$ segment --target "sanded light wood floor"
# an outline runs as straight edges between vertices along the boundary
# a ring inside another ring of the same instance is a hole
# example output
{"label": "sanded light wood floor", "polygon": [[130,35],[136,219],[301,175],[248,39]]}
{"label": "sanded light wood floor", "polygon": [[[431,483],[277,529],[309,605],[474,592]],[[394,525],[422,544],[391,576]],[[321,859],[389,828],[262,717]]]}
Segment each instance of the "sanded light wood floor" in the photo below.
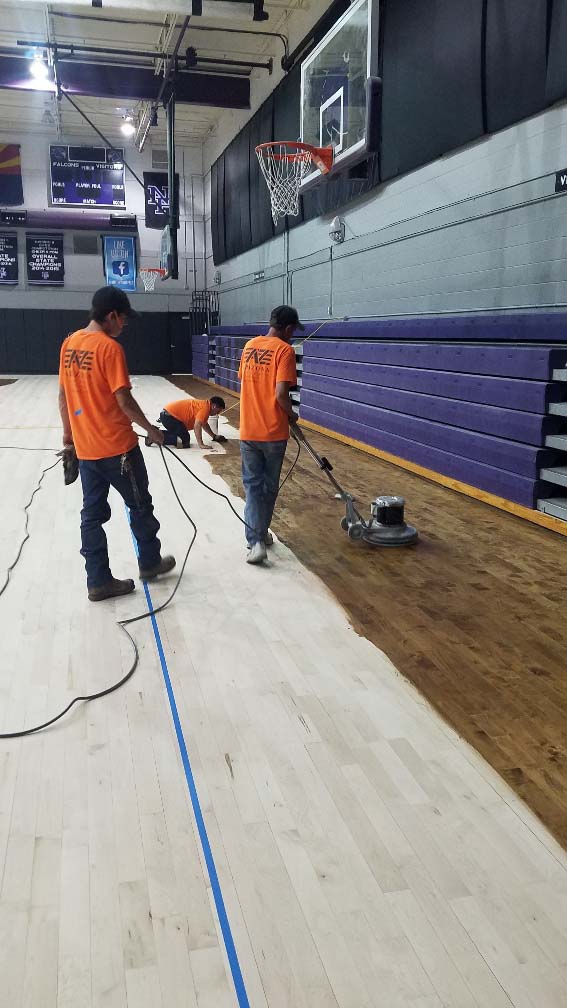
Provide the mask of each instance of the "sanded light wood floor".
{"label": "sanded light wood floor", "polygon": [[[184,580],[172,606],[156,619],[250,1006],[263,1008],[559,1008],[567,1003],[567,858],[555,840],[494,770],[442,720],[376,645],[356,633],[327,587],[279,542],[265,570],[246,566],[242,530],[222,500],[209,495],[177,465],[177,487],[200,531]],[[234,1008],[237,1001],[182,767],[150,621],[134,628],[142,659],[134,679],[120,692],[76,711],[56,728],[30,739],[0,743],[0,1002],[5,1006],[148,1008],[179,1006]],[[124,673],[131,653],[112,620],[145,610],[144,592],[94,607],[86,601],[78,534],[79,485],[66,488],[56,469],[33,504],[28,544],[8,590],[1,599],[0,722],[4,731],[32,724],[62,707],[74,694],[102,687]],[[1,444],[58,446],[55,378],[33,377],[0,390]],[[49,456],[2,451],[3,482],[0,571],[11,561],[23,527],[21,509]],[[181,556],[189,533],[154,449],[145,450],[164,548]],[[107,526],[115,575],[128,577],[137,567],[120,499],[113,498],[113,521]],[[152,417],[172,394],[164,379],[139,378],[133,391]],[[182,456],[219,490],[225,483],[209,467],[208,456],[193,449]],[[151,588],[156,604],[167,596],[166,582]],[[342,549],[333,523],[328,552]],[[229,465],[233,446],[214,465]],[[418,566],[418,551],[400,562]],[[6,430],[20,418],[23,430]]]}
{"label": "sanded light wood floor", "polygon": [[[400,493],[407,498],[406,518],[420,529],[420,545],[410,550],[375,550],[350,542],[338,529],[340,506],[328,492],[327,483],[308,457],[302,458],[280,499],[274,526],[302,562],[317,574],[344,606],[355,628],[381,648],[462,736],[481,753],[567,847],[567,623],[562,614],[567,572],[567,542],[561,537],[307,430],[314,445],[332,460],[337,478],[356,496],[365,514],[372,498],[380,493]],[[219,459],[215,466],[241,494],[239,448],[234,444],[227,459]],[[211,395],[210,386],[190,382],[192,394]],[[228,414],[232,423],[238,423],[238,406]]]}

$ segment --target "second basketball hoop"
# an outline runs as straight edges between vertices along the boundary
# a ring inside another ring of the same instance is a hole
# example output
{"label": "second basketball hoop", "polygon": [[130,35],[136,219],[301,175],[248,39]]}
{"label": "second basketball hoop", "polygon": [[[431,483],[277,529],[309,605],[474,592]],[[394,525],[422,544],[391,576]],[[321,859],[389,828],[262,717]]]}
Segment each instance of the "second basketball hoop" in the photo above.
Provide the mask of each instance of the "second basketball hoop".
{"label": "second basketball hoop", "polygon": [[333,164],[333,147],[316,147],[307,143],[295,142],[277,141],[260,144],[255,148],[259,163],[270,193],[273,220],[276,225],[279,218],[288,215],[296,217],[299,213],[299,195],[302,182],[316,167],[323,174],[328,174]]}

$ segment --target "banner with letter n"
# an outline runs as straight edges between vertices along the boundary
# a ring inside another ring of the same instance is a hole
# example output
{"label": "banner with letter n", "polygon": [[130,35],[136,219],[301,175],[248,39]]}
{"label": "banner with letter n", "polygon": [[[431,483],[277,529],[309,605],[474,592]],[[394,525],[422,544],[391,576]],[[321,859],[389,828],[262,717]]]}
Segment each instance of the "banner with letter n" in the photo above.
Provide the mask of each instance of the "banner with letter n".
{"label": "banner with letter n", "polygon": [[63,235],[26,234],[27,281],[29,285],[64,286],[64,258]]}
{"label": "banner with letter n", "polygon": [[[170,205],[167,172],[144,172],[145,212],[145,228],[162,230],[169,222]],[[179,206],[179,176],[176,172],[175,181],[178,204]]]}
{"label": "banner with letter n", "polygon": [[12,233],[0,232],[0,284],[18,284],[18,252],[17,233]]}
{"label": "banner with letter n", "polygon": [[0,144],[0,206],[21,206],[24,202],[21,169],[21,159],[20,146],[16,144]]}
{"label": "banner with letter n", "polygon": [[137,279],[136,240],[134,236],[103,236],[103,260],[106,283],[129,292],[135,292]]}

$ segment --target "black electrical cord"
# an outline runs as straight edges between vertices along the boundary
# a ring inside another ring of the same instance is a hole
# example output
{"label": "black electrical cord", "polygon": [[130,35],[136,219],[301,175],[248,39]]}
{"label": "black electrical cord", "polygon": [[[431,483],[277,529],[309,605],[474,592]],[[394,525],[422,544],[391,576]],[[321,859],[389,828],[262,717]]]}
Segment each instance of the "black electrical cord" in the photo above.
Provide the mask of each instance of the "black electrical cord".
{"label": "black electrical cord", "polygon": [[[25,514],[24,536],[21,542],[16,556],[13,562],[8,566],[4,583],[0,588],[0,596],[4,593],[9,583],[11,575],[19,560],[25,544],[30,537],[28,528],[29,526],[29,509],[37,492],[41,489],[43,479],[47,472],[53,469],[60,464],[61,459],[58,458],[53,464],[44,468],[41,472],[38,482],[31,495],[29,500],[23,509]],[[25,448],[19,450],[38,451],[45,451],[50,449],[29,449]],[[3,446],[0,450],[5,450]]]}
{"label": "black electrical cord", "polygon": [[[203,481],[180,457],[177,453],[171,452],[173,456],[200,485],[215,495],[220,497],[226,501],[229,507],[238,520],[246,527],[253,531],[257,531],[244,520],[234,507],[228,496]],[[301,450],[301,445],[297,441],[298,447],[297,454],[288,472],[278,488],[278,495],[292,473],[298,461]]]}
{"label": "black electrical cord", "polygon": [[[167,608],[176,594],[184,574],[186,565],[197,536],[197,526],[183,505],[176,488],[164,453],[164,449],[180,462],[183,467],[206,489],[225,500],[235,515],[242,524],[249,527],[233,506],[228,496],[206,484],[169,447],[159,445],[161,456],[175,497],[180,507],[193,529],[193,534],[174,588],[168,598],[158,607],[128,619],[116,621],[116,625],[126,634],[133,648],[134,660],[125,675],[117,682],[98,692],[75,697],[64,710],[42,724],[20,731],[0,734],[0,739],[14,739],[29,736],[49,727],[61,719],[79,702],[88,702],[105,697],[121,688],[133,676],[139,661],[139,651],[135,640],[127,627],[142,620],[155,616]],[[9,569],[6,581],[0,592],[0,596],[7,586],[11,572],[19,560],[24,544],[29,537],[28,528],[28,509],[41,485],[45,473],[58,465],[61,460],[59,458],[54,464],[44,469],[25,509],[26,516],[25,536],[21,544],[16,559]],[[279,491],[291,474],[299,458],[301,447],[298,443],[297,456],[280,486]],[[21,449],[25,450],[46,450],[44,449]]]}

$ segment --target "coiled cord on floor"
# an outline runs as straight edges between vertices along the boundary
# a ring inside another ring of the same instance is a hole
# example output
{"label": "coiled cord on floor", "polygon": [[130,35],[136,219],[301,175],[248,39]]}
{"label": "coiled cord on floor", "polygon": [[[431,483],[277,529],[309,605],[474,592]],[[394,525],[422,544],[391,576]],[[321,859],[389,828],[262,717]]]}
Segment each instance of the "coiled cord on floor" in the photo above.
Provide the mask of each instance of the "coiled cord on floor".
{"label": "coiled cord on floor", "polygon": [[[170,605],[179,588],[189,557],[197,536],[198,528],[181,501],[173,480],[164,451],[170,454],[206,489],[225,500],[234,514],[243,525],[250,527],[238,513],[227,495],[209,485],[194,473],[182,459],[168,447],[159,445],[161,456],[175,497],[182,511],[192,527],[193,533],[183,563],[172,592],[162,604],[134,617],[116,621],[116,625],[128,638],[134,651],[134,659],[126,674],[117,682],[100,691],[76,697],[59,713],[45,722],[30,728],[8,733],[0,733],[0,739],[14,739],[28,736],[44,730],[63,718],[76,704],[100,699],[118,690],[130,680],[136,670],[139,660],[139,651],[135,639],[127,628],[133,624],[161,613]],[[12,571],[20,558],[25,542],[29,539],[28,524],[28,509],[40,487],[45,474],[59,464],[62,459],[58,459],[54,464],[44,469],[25,509],[26,514],[25,535],[20,545],[16,559],[8,570],[6,581],[0,592],[0,596],[7,586]],[[293,471],[299,458],[301,447],[298,443],[298,451],[295,459],[286,476],[280,485],[279,492]],[[50,449],[24,449],[15,449],[43,451]]]}

